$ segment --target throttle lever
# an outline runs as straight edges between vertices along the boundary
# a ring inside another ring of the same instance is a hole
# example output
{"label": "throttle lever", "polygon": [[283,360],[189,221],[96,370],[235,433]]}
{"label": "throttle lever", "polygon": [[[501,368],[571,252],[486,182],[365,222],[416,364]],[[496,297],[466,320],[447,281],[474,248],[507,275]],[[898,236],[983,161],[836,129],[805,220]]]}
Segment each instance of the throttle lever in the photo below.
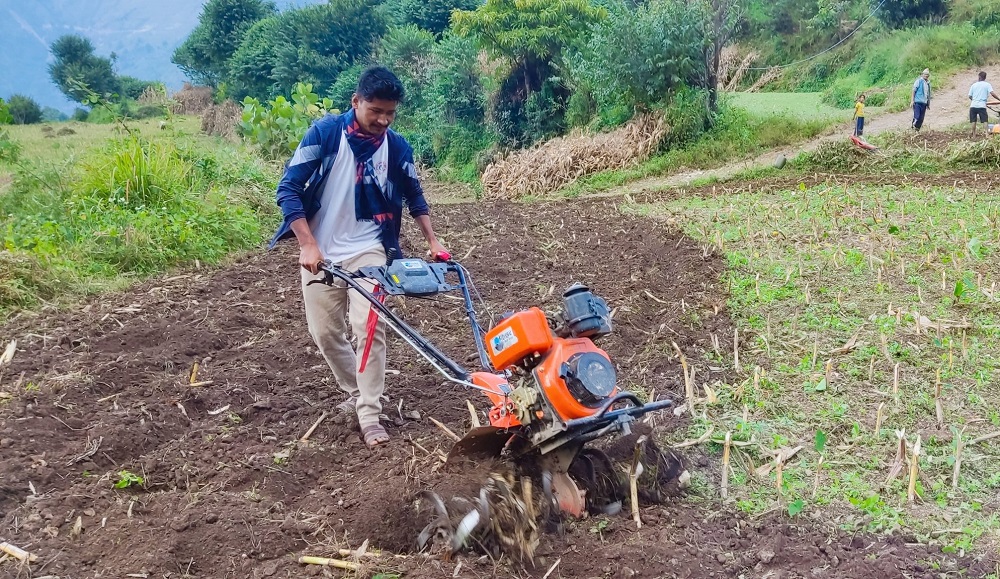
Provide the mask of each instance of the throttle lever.
{"label": "throttle lever", "polygon": [[323,279],[315,279],[311,280],[306,283],[307,286],[320,283],[330,286],[332,286],[334,282],[334,274],[330,271],[328,262],[324,261],[319,265],[319,271],[323,273]]}

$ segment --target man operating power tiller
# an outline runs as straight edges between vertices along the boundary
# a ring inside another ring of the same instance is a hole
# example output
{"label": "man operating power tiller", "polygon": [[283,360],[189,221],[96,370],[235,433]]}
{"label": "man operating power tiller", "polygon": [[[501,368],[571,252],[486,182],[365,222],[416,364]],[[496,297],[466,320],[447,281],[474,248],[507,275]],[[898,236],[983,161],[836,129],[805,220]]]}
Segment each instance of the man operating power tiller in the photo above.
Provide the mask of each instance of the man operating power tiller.
{"label": "man operating power tiller", "polygon": [[[381,66],[363,71],[353,98],[351,110],[341,115],[328,115],[312,124],[292,157],[277,188],[277,201],[285,219],[270,245],[293,234],[300,247],[299,262],[307,325],[311,336],[349,398],[337,407],[344,412],[356,412],[363,440],[371,448],[390,440],[379,420],[385,381],[385,326],[372,314],[370,303],[344,285],[310,284],[324,259],[351,272],[367,266],[380,266],[402,256],[399,237],[403,204],[407,206],[427,242],[431,256],[448,255],[434,235],[427,207],[414,165],[412,148],[402,136],[388,129],[404,96],[403,86],[394,74]],[[347,340],[346,317],[357,340],[356,350]],[[364,280],[357,280],[371,292],[373,285]]]}

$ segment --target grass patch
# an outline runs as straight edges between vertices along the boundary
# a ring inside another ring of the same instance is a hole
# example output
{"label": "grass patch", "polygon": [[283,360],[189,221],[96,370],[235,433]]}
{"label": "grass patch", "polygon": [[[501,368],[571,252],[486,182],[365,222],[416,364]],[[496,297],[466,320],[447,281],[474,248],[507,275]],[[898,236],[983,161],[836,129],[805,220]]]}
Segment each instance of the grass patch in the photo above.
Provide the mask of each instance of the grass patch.
{"label": "grass patch", "polygon": [[[852,112],[846,112],[823,101],[823,94],[819,92],[760,92],[752,93],[741,92],[728,94],[732,106],[743,109],[756,118],[764,119],[777,116],[785,116],[795,119],[811,121],[824,121],[832,123],[845,122],[850,120]],[[868,107],[870,113],[877,113],[880,109],[876,107]]]}
{"label": "grass patch", "polygon": [[[1000,446],[988,441],[965,447],[957,487],[952,485],[956,443],[1000,431],[1000,392],[995,387],[1000,365],[1000,193],[962,189],[896,186],[802,187],[780,191],[748,193],[624,207],[628,211],[676,220],[690,235],[724,253],[730,267],[722,282],[730,288],[729,308],[741,333],[741,379],[718,388],[720,404],[706,408],[706,418],[715,428],[716,444],[728,430],[736,440],[751,443],[735,451],[733,493],[739,507],[754,513],[775,508],[807,511],[821,509],[847,529],[892,533],[900,531],[959,553],[1000,536],[996,511],[1000,480],[993,465],[1000,459]],[[887,481],[898,448],[897,429],[911,446],[921,436],[919,503],[907,501],[906,468],[899,477]],[[780,488],[774,470],[763,470],[779,449],[804,447],[785,467]],[[722,350],[713,356],[733,366],[732,337],[719,336]]]}
{"label": "grass patch", "polygon": [[152,130],[149,122],[125,134],[110,126],[78,124],[80,131],[51,139],[44,127],[11,132],[21,152],[0,162],[0,244],[0,314],[65,294],[84,293],[124,283],[184,263],[217,262],[233,251],[260,244],[277,218],[271,199],[279,172],[239,146],[190,133],[179,127]]}

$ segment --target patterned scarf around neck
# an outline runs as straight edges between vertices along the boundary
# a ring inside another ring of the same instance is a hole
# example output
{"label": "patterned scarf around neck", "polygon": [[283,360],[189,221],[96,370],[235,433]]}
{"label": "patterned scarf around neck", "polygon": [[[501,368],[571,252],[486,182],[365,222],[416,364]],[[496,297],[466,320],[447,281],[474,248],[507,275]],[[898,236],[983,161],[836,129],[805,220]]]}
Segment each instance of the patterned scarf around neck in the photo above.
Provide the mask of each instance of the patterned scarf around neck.
{"label": "patterned scarf around neck", "polygon": [[391,209],[380,184],[376,179],[373,158],[375,154],[385,141],[386,133],[376,136],[365,133],[357,121],[353,107],[346,115],[346,137],[356,160],[355,204],[356,220],[361,221],[372,221],[379,224],[392,219]]}

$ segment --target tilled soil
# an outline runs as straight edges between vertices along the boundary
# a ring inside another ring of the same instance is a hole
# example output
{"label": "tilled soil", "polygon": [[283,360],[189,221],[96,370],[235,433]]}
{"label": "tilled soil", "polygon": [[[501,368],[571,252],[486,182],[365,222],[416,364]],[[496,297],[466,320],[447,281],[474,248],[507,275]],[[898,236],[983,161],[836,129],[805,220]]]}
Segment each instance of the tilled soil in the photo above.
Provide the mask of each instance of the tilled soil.
{"label": "tilled soil", "polygon": [[[967,568],[970,577],[984,574],[984,562],[956,560],[926,547],[891,539],[843,535],[815,522],[792,521],[776,513],[753,519],[719,506],[713,498],[690,495],[643,507],[641,531],[625,515],[567,523],[562,534],[544,534],[534,561],[519,563],[477,554],[448,557],[417,554],[413,543],[428,519],[413,506],[421,491],[472,496],[494,465],[455,467],[441,461],[451,442],[429,419],[433,417],[461,434],[471,423],[465,400],[487,407],[477,394],[446,383],[399,340],[392,343],[385,409],[392,443],[370,452],[362,443],[352,422],[333,408],[343,397],[306,332],[293,248],[287,243],[279,251],[247,255],[226,268],[159,278],[67,311],[21,315],[4,326],[0,338],[19,340],[16,356],[0,380],[0,424],[0,538],[39,555],[30,569],[0,561],[0,577],[294,577],[345,573],[296,563],[299,555],[331,556],[338,547],[357,547],[364,541],[385,554],[364,564],[361,577],[387,571],[413,577],[543,576],[554,577],[933,577]],[[661,223],[622,215],[613,200],[523,205],[484,203],[443,207],[435,212],[435,228],[470,271],[492,315],[533,305],[557,310],[561,291],[574,280],[588,284],[614,308],[615,333],[599,342],[619,364],[621,384],[679,400],[683,395],[681,372],[670,342],[676,342],[708,381],[725,375],[706,359],[715,337],[724,345],[733,338],[720,279],[723,261]],[[474,350],[460,301],[444,298],[434,301],[408,300],[395,306],[407,320],[462,364],[474,365]],[[717,473],[716,461],[698,450],[688,454],[693,468]],[[658,433],[687,427],[683,420],[666,413],[656,419]],[[144,483],[115,489],[121,470],[143,477]],[[297,442],[324,411],[328,414],[305,445]],[[190,386],[194,363],[201,386]]]}

